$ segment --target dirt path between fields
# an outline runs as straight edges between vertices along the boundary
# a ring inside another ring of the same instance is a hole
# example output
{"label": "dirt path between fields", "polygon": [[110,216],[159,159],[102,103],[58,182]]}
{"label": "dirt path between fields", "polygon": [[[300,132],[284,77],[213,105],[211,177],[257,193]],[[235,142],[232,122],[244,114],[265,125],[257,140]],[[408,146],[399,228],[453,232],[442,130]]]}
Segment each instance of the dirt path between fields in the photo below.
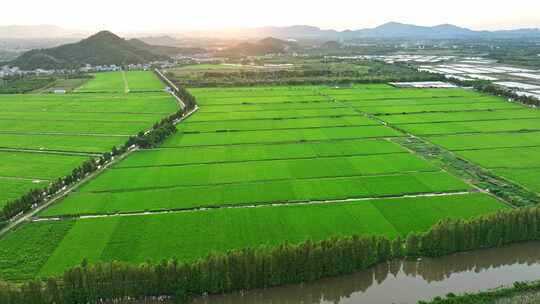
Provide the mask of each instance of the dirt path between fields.
{"label": "dirt path between fields", "polygon": [[122,75],[124,83],[124,93],[126,94],[130,92],[128,83],[125,71],[122,71]]}

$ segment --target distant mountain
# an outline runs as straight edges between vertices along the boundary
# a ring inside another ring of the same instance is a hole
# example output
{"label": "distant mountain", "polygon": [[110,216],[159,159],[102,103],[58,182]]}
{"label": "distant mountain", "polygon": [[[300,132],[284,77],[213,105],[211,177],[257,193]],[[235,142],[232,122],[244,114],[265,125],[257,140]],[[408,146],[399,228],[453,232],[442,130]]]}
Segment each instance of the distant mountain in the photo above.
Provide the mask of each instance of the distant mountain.
{"label": "distant mountain", "polygon": [[0,39],[4,39],[6,40],[13,39],[17,40],[28,39],[62,38],[71,37],[81,37],[82,35],[78,32],[65,29],[57,26],[51,25],[25,26],[14,25],[12,26],[0,26]]}
{"label": "distant mountain", "polygon": [[153,36],[137,38],[140,40],[150,45],[165,46],[178,46],[182,44],[182,42],[181,41],[170,36],[165,35],[163,36]]}
{"label": "distant mountain", "polygon": [[[164,56],[189,55],[198,54],[208,52],[203,48],[177,47],[175,46],[161,45],[147,42],[142,39],[131,39],[127,41],[134,46],[143,49],[149,50],[157,55]],[[159,42],[160,41],[150,40],[151,41]]]}
{"label": "distant mountain", "polygon": [[263,27],[247,29],[238,29],[208,33],[197,32],[195,35],[209,37],[230,37],[248,39],[254,39],[271,36],[279,39],[318,40],[333,40],[371,38],[386,38],[415,39],[453,39],[476,38],[505,38],[540,37],[540,29],[525,29],[498,31],[476,31],[469,29],[448,24],[444,24],[435,26],[420,26],[393,22],[389,22],[374,28],[354,30],[346,30],[342,31],[330,30],[324,30],[313,26],[301,25],[285,27]]}
{"label": "distant mountain", "polygon": [[276,54],[283,53],[298,45],[294,42],[287,41],[271,37],[266,38],[255,42],[247,42],[241,43],[237,45],[224,50],[224,54],[231,56],[256,56],[270,54]]}
{"label": "distant mountain", "polygon": [[478,32],[448,24],[439,25],[431,27],[411,25],[394,22],[390,22],[371,29],[353,31],[354,34],[360,37],[394,38],[449,38],[468,37],[477,35]]}
{"label": "distant mountain", "polygon": [[343,47],[343,44],[336,41],[328,41],[324,43],[319,47],[320,49],[331,50],[339,49]]}
{"label": "distant mountain", "polygon": [[168,59],[168,56],[155,53],[151,48],[149,49],[145,46],[141,46],[123,39],[108,31],[102,31],[77,43],[69,44],[47,49],[36,49],[25,53],[10,63],[11,65],[20,67],[22,69],[32,69],[41,68],[48,69],[71,68],[76,68],[86,64],[97,65],[110,65],[114,64],[119,65],[141,63],[145,63],[150,61]]}

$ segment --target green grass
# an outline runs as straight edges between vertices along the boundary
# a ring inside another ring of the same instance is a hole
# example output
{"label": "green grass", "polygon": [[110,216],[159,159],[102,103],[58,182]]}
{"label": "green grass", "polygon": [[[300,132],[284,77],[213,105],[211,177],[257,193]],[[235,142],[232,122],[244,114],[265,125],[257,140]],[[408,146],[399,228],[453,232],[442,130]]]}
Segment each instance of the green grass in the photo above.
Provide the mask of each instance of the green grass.
{"label": "green grass", "polygon": [[88,134],[111,135],[119,135],[128,136],[136,134],[141,131],[147,130],[151,128],[155,121],[137,122],[123,122],[103,121],[99,122],[89,121],[82,123],[79,121],[51,121],[29,120],[24,121],[0,120],[0,133],[10,133],[33,134],[37,133],[44,134]]}
{"label": "green grass", "polygon": [[222,89],[224,88],[190,88],[190,92],[191,92],[198,97],[211,97],[214,99],[219,99],[231,97],[260,96],[284,96],[307,95],[314,95],[319,93],[324,86],[313,86],[310,85],[306,86],[259,86],[237,87]]}
{"label": "green grass", "polygon": [[33,113],[37,112],[41,113],[45,116],[48,112],[60,112],[65,113],[65,118],[70,118],[69,113],[112,113],[135,114],[146,113],[150,114],[154,113],[167,115],[176,111],[178,107],[175,100],[169,95],[163,92],[155,92],[157,93],[107,94],[109,93],[89,94],[73,94],[57,95],[53,94],[19,95],[0,95],[0,104],[4,113],[11,112],[29,112]]}
{"label": "green grass", "polygon": [[[202,101],[198,112],[179,126],[180,132],[170,138],[159,148],[147,151],[138,151],[40,214],[46,216],[109,214],[166,210],[199,209],[191,212],[84,219],[60,222],[32,223],[0,240],[0,275],[9,279],[24,277],[56,274],[88,257],[90,262],[118,260],[137,263],[175,257],[186,262],[203,257],[212,251],[222,251],[249,246],[275,245],[285,242],[299,243],[308,239],[319,240],[336,235],[373,234],[394,237],[414,231],[424,231],[443,218],[467,218],[504,209],[505,205],[485,194],[477,193],[430,197],[387,198],[395,196],[471,191],[473,187],[384,138],[402,136],[401,133],[359,114],[351,106],[375,110],[382,108],[408,111],[422,108],[440,110],[453,107],[453,111],[515,106],[473,91],[454,89],[397,89],[384,85],[357,86],[347,89],[334,89],[326,86],[217,88],[201,88],[190,91]],[[122,113],[136,116],[123,121],[137,124],[153,113],[167,112],[165,93],[149,93],[135,94],[72,94],[79,100],[88,95],[88,105],[72,105],[78,101],[31,99],[27,109],[17,102],[5,102],[12,113],[35,113],[42,109],[54,114],[65,108],[83,118],[86,112],[99,120],[98,112],[104,112],[101,126],[107,125],[106,121]],[[76,147],[82,151],[98,150],[108,137],[99,137],[102,141],[92,144],[68,135],[64,141],[52,140],[41,148],[59,150]],[[481,121],[469,126],[465,120],[458,123],[460,128],[486,130],[500,126]],[[31,263],[17,265],[8,260],[13,256],[30,260],[41,246],[44,254]],[[0,143],[23,143],[36,136],[1,141],[7,134],[0,134]],[[447,112],[447,117],[473,117],[471,112]],[[152,88],[149,79],[130,80],[131,84],[140,80],[140,88]],[[286,205],[282,204],[326,200],[332,203]],[[67,122],[69,118],[55,115],[50,128],[58,121]],[[249,205],[262,205],[258,208],[217,208]],[[331,102],[320,91],[345,102]],[[432,124],[435,131],[446,130],[442,124]],[[367,200],[338,203],[334,201],[367,198]],[[48,239],[49,233],[51,241],[45,245],[34,239]],[[529,139],[523,138],[515,143],[524,145]],[[456,146],[461,140],[457,137],[452,139]],[[501,142],[492,137],[492,145]],[[526,122],[520,119],[514,125]]]}
{"label": "green grass", "polygon": [[485,102],[479,103],[471,103],[449,104],[419,105],[389,106],[355,106],[355,108],[361,111],[374,114],[390,114],[411,113],[434,112],[472,111],[498,110],[503,109],[507,110],[512,109],[522,109],[522,106],[513,103],[493,102],[491,103]]}
{"label": "green grass", "polygon": [[165,116],[173,113],[179,108],[174,99],[169,95],[163,92],[127,94],[96,93],[90,94],[68,94],[62,95],[50,94],[0,95],[0,106],[3,110],[0,114],[0,147],[5,148],[70,151],[93,152],[108,152],[112,147],[125,143],[127,137],[149,129],[156,122]]}
{"label": "green grass", "polygon": [[534,118],[540,118],[540,111],[532,111],[526,108],[509,110],[485,111],[461,112],[458,115],[446,113],[433,113],[411,114],[386,115],[378,117],[389,123],[395,124],[418,123],[454,122],[461,121],[499,120],[511,119]]}
{"label": "green grass", "polygon": [[515,147],[540,146],[540,132],[524,132],[522,133],[513,133],[481,134],[446,135],[429,137],[428,140],[449,150],[483,149],[507,147]]}
{"label": "green grass", "polygon": [[397,106],[395,107],[414,106],[448,105],[476,104],[485,103],[505,102],[502,98],[490,96],[472,97],[461,97],[457,96],[453,97],[410,97],[401,99],[399,98],[385,98],[385,92],[380,95],[382,96],[371,99],[361,100],[357,100],[357,95],[343,96],[345,95],[339,95],[335,98],[346,105],[360,107],[382,107],[380,106],[388,107]]}
{"label": "green grass", "polygon": [[[55,154],[29,153],[47,151],[99,153],[109,152],[112,147],[123,145],[131,135],[150,129],[154,123],[179,109],[176,101],[168,94],[161,92],[123,94],[118,87],[120,78],[123,91],[123,76],[119,73],[99,73],[79,90],[83,92],[101,92],[89,94],[77,93],[60,95],[56,94],[20,94],[0,95],[0,148],[12,150],[21,149],[27,152],[0,152],[0,208],[8,201],[16,199],[30,190],[39,187],[45,187],[49,181],[66,176],[86,160],[89,156],[74,156]],[[152,73],[135,72],[131,75],[136,87],[155,88],[157,79]]]}
{"label": "green grass", "polygon": [[344,140],[339,142],[331,141],[325,141],[313,143],[267,144],[255,145],[237,145],[177,148],[146,150],[140,150],[116,165],[116,168],[160,166],[230,162],[285,159],[311,158],[322,157],[400,153],[406,153],[405,149],[398,145],[387,140],[375,139],[371,140]]}
{"label": "green grass", "polygon": [[232,121],[195,122],[185,121],[187,122],[178,126],[179,131],[184,132],[213,132],[225,130],[273,130],[284,129],[307,128],[335,127],[344,126],[359,126],[378,125],[379,123],[366,117],[360,116],[345,116],[341,117],[329,117],[307,118],[285,119],[252,120]]}
{"label": "green grass", "polygon": [[458,89],[421,89],[409,88],[405,89],[389,88],[382,88],[364,87],[363,85],[359,85],[352,88],[343,89],[323,88],[321,91],[339,100],[350,100],[351,95],[356,100],[384,99],[427,98],[450,97],[473,98],[487,95],[470,90]]}
{"label": "green grass", "polygon": [[124,136],[93,136],[71,135],[38,135],[16,134],[0,134],[0,147],[3,148],[29,149],[36,150],[59,151],[81,152],[94,153],[100,153],[109,152],[113,146],[117,146],[123,144],[127,141],[128,137]]}
{"label": "green grass", "polygon": [[528,189],[534,192],[540,193],[540,170],[537,168],[520,168],[518,169],[514,168],[509,169],[494,169],[493,172],[511,181],[523,186]]}
{"label": "green grass", "polygon": [[410,133],[421,136],[432,135],[457,134],[464,133],[478,133],[501,132],[510,132],[523,131],[540,130],[540,118],[534,118],[532,119],[506,120],[494,121],[483,121],[461,122],[438,123],[420,124],[407,124],[399,125],[400,128]]}
{"label": "green grass", "polygon": [[390,174],[403,172],[434,171],[439,170],[415,155],[406,153],[398,154],[336,157],[301,159],[291,159],[260,161],[193,165],[115,169],[109,170],[91,183],[82,188],[81,192],[112,191],[122,191],[137,189],[184,186],[258,182],[277,180],[357,176],[362,175]]}
{"label": "green grass", "polygon": [[125,88],[123,72],[105,72],[103,73],[98,73],[94,74],[94,79],[90,80],[83,85],[74,91],[78,92],[91,93],[102,92],[125,93]]}
{"label": "green grass", "polygon": [[252,183],[244,183],[217,185],[177,187],[131,191],[119,191],[95,193],[87,192],[79,192],[71,194],[68,198],[45,211],[42,216],[50,216],[84,214],[98,214],[152,210],[183,209],[203,207],[216,207],[230,205],[266,204],[274,202],[310,201],[333,200],[369,197],[397,196],[408,194],[463,191],[469,190],[470,186],[444,172],[423,172],[417,173],[350,177],[340,178],[322,178],[298,180],[287,180]]}
{"label": "green grass", "polygon": [[125,72],[126,78],[128,82],[129,92],[149,91],[162,91],[165,86],[157,77],[154,72],[148,71],[128,71],[130,72]]}
{"label": "green grass", "polygon": [[0,278],[6,280],[29,280],[37,276],[41,268],[46,262],[57,247],[58,243],[62,240],[75,222],[65,221],[53,223],[33,223],[22,226],[13,232],[0,239]]}
{"label": "green grass", "polygon": [[41,188],[45,187],[47,183],[46,181],[36,181],[25,179],[18,179],[12,178],[0,177],[0,208],[10,201],[16,199],[25,194],[32,189]]}
{"label": "green grass", "polygon": [[272,106],[278,106],[291,103],[294,104],[304,105],[318,102],[329,102],[329,97],[318,95],[315,92],[310,95],[284,95],[274,92],[271,96],[259,95],[255,94],[251,96],[247,95],[248,96],[220,97],[212,96],[197,98],[198,103],[201,105],[207,105],[212,107],[223,106],[227,106],[231,107],[235,105],[240,106],[243,104],[250,104],[254,107],[256,105],[262,107],[263,105]]}
{"label": "green grass", "polygon": [[264,143],[294,142],[349,139],[371,138],[382,137],[389,137],[402,136],[398,132],[383,126],[362,126],[358,127],[336,127],[303,129],[281,130],[266,130],[235,132],[223,132],[192,134],[178,134],[168,139],[162,146],[167,147],[200,146],[209,145],[253,144]]}
{"label": "green grass", "polygon": [[42,121],[63,122],[104,122],[108,123],[115,122],[119,123],[124,122],[145,122],[158,121],[163,118],[164,114],[140,113],[123,113],[113,112],[109,113],[101,112],[96,113],[92,112],[71,112],[67,113],[63,112],[49,112],[45,113],[37,111],[35,112],[14,111],[10,112],[4,112],[0,113],[0,121],[6,121],[10,120],[16,123],[25,123],[28,121],[33,121],[38,120]]}
{"label": "green grass", "polygon": [[359,114],[350,108],[333,108],[331,109],[308,109],[298,110],[280,111],[281,110],[270,111],[234,112],[209,112],[201,111],[187,120],[187,121],[192,122],[221,121],[246,120],[267,119],[283,119],[298,118],[321,117],[343,116],[347,115],[350,116]]}
{"label": "green grass", "polygon": [[[339,235],[375,234],[391,237],[404,236],[413,231],[425,231],[442,218],[467,218],[506,209],[504,205],[484,194],[468,194],[451,196],[373,200],[331,204],[303,205],[257,208],[222,209],[199,212],[91,219],[61,222],[33,223],[26,226],[0,241],[0,260],[9,266],[0,267],[0,277],[15,278],[35,273],[43,276],[61,273],[63,269],[79,264],[84,257],[91,262],[115,260],[138,263],[175,257],[182,261],[191,261],[205,256],[212,251],[223,252],[231,249],[267,245],[278,245],[284,242],[299,243],[308,240],[320,240]],[[43,247],[42,253],[29,264],[14,264],[12,258],[29,260]]]}
{"label": "green grass", "polygon": [[536,168],[540,167],[540,147],[519,147],[515,148],[504,148],[480,150],[459,151],[457,154],[462,157],[485,168]]}
{"label": "green grass", "polygon": [[54,154],[15,152],[6,152],[0,151],[0,171],[2,176],[9,177],[14,177],[32,179],[54,179],[71,173],[72,169],[80,165],[90,157],[81,156]]}
{"label": "green grass", "polygon": [[329,111],[331,111],[336,108],[343,108],[344,106],[337,103],[326,101],[307,101],[303,102],[293,101],[295,102],[271,103],[251,103],[232,105],[208,105],[200,110],[205,113],[224,112],[244,112],[267,111],[274,111],[278,110],[282,111],[297,110],[322,109]]}

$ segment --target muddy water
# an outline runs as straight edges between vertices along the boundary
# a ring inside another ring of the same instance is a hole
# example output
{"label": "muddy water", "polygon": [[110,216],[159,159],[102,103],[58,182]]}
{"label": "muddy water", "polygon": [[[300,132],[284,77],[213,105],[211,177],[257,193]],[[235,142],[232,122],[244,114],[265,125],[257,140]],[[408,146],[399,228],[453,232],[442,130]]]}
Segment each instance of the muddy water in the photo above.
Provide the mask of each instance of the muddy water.
{"label": "muddy water", "polygon": [[377,266],[369,270],[346,276],[321,280],[313,283],[250,291],[242,294],[238,293],[227,295],[213,296],[195,299],[192,304],[249,304],[253,303],[270,304],[321,304],[396,303],[414,303],[422,299],[426,300],[452,292],[456,293],[471,292],[493,288],[503,285],[509,285],[516,281],[527,281],[540,279],[540,243],[525,243],[497,249],[482,250],[468,253],[464,253],[441,258],[423,259],[416,261],[397,261]]}

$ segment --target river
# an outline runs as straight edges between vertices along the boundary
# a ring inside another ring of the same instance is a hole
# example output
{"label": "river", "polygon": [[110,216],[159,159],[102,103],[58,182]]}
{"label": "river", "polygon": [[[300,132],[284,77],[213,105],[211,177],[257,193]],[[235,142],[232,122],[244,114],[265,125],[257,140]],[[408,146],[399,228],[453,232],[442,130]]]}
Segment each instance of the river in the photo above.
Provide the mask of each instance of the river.
{"label": "river", "polygon": [[324,279],[311,283],[256,290],[246,292],[197,298],[190,304],[291,304],[295,303],[310,304],[407,303],[415,303],[419,300],[428,300],[436,296],[442,296],[452,292],[457,294],[465,292],[474,292],[511,284],[516,281],[530,281],[540,279],[540,242],[511,245],[503,248],[481,250],[437,258],[426,258],[415,260],[394,261],[376,266],[368,270],[345,276]]}

